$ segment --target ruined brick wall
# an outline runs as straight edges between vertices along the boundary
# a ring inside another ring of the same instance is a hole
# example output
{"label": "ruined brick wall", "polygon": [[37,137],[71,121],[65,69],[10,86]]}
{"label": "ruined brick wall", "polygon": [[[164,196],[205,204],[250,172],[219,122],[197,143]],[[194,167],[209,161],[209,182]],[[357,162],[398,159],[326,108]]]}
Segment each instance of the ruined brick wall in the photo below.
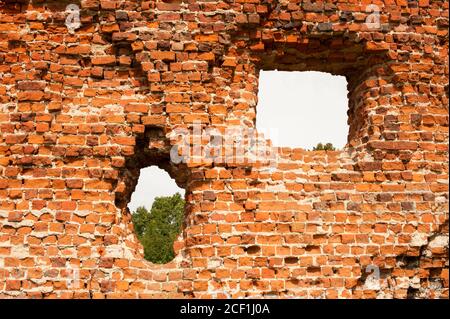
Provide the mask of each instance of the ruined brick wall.
{"label": "ruined brick wall", "polygon": [[[80,1],[0,0],[0,296],[51,298],[159,297],[448,298],[448,0],[373,0],[380,9],[380,26],[374,29],[367,26],[369,0],[218,0],[192,1],[84,0]],[[347,77],[350,131],[345,149],[331,152],[284,148],[276,149],[274,168],[266,163],[214,162],[201,158],[193,162],[176,164],[170,161],[170,151],[176,142],[170,135],[176,128],[192,129],[195,122],[220,131],[235,124],[251,129],[255,127],[259,70],[323,71]],[[177,257],[168,265],[154,265],[144,260],[126,208],[142,167],[157,165],[167,170],[180,186],[185,187],[187,204],[184,230],[175,246]],[[65,23],[67,5],[73,3],[81,7],[81,27],[70,33]],[[378,267],[381,279],[375,283],[366,270]]]}

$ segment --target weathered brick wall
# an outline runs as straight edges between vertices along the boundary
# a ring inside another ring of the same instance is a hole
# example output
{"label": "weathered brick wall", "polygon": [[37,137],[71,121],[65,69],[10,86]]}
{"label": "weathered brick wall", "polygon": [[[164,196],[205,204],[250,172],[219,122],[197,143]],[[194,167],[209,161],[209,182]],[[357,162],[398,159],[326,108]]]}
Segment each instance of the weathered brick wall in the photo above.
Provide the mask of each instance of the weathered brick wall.
{"label": "weathered brick wall", "polygon": [[[368,0],[301,0],[109,1],[87,0],[80,1],[0,0],[0,296],[5,297],[95,298],[114,297],[184,297],[421,298],[448,298],[448,0],[382,0],[372,2],[380,7],[380,28],[373,30],[366,26]],[[278,148],[276,169],[268,170],[266,164],[216,163],[200,158],[196,163],[174,164],[168,160],[171,147],[175,142],[169,134],[181,126],[190,129],[197,120],[206,128],[223,129],[238,124],[251,128],[255,127],[259,70],[323,71],[346,76],[348,83],[350,137],[344,150],[331,152]],[[178,257],[167,265],[154,265],[142,259],[142,249],[133,232],[127,205],[137,181],[140,167],[157,165],[167,170],[178,184],[186,188],[187,209],[184,231],[175,245]],[[72,33],[67,32],[65,7],[72,2],[81,7],[81,27]],[[368,281],[367,266],[380,267],[380,287]]]}

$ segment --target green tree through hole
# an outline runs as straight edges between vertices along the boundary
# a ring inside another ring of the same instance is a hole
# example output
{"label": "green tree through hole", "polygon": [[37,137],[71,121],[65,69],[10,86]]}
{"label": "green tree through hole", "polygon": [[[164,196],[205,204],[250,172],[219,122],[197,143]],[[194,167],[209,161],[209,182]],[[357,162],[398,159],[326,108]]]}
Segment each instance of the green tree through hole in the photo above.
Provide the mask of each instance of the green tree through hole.
{"label": "green tree through hole", "polygon": [[132,215],[132,219],[135,231],[144,248],[144,258],[152,262],[160,264],[170,262],[175,256],[173,249],[173,244],[181,230],[184,213],[185,202],[179,192],[171,196],[156,197],[153,203],[150,212],[143,206],[137,208]]}
{"label": "green tree through hole", "polygon": [[318,151],[323,150],[328,151],[332,151],[336,150],[332,143],[325,143],[327,144],[318,143],[316,147],[313,148],[313,151]]}

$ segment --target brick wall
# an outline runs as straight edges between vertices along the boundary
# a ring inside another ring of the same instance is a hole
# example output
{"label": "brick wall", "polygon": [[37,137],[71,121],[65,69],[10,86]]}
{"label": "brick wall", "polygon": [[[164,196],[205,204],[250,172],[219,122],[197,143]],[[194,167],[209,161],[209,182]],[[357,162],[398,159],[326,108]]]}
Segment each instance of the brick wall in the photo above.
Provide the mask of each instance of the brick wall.
{"label": "brick wall", "polygon": [[[448,298],[448,0],[382,0],[373,2],[380,8],[379,25],[374,29],[367,26],[369,1],[230,0],[180,1],[84,1],[0,0],[0,297],[75,298],[170,297],[393,298]],[[181,127],[191,132],[196,124],[222,131],[236,125],[253,130],[257,108],[258,70],[322,71],[347,76],[350,129],[346,148],[331,152],[284,148],[275,149],[275,164],[241,162],[235,159],[214,162],[202,157],[190,162],[177,164],[170,161],[170,152],[176,142],[170,134]],[[167,265],[154,265],[144,260],[126,208],[136,184],[140,168],[158,164],[186,189],[187,209],[183,232],[175,244],[177,258]],[[65,23],[68,3],[80,6],[81,27],[70,33]],[[373,269],[381,275],[378,282],[368,270]]]}

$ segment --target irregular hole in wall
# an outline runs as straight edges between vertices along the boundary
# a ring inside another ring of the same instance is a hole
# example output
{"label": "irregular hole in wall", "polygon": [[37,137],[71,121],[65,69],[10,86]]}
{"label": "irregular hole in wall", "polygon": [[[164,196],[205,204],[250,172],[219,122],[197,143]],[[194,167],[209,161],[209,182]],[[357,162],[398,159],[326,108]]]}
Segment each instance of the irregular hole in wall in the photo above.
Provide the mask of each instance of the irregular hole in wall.
{"label": "irregular hole in wall", "polygon": [[274,145],[279,146],[299,147],[312,150],[320,143],[324,146],[330,142],[334,148],[341,149],[346,145],[349,128],[347,123],[348,99],[347,82],[346,77],[334,75],[330,73],[306,71],[265,71],[261,70],[259,78],[258,104],[256,122],[258,130],[262,132],[273,141]]}
{"label": "irregular hole in wall", "polygon": [[131,200],[128,207],[132,215],[133,226],[137,236],[144,248],[144,255],[146,259],[154,263],[166,263],[170,261],[175,257],[175,253],[173,249],[173,244],[180,233],[184,215],[185,202],[184,197],[185,193],[184,189],[177,186],[174,180],[170,178],[169,174],[165,171],[155,166],[141,168],[139,178],[134,192],[131,196]]}
{"label": "irregular hole in wall", "polygon": [[126,220],[133,222],[135,234],[144,248],[144,258],[155,263],[168,263],[176,256],[172,245],[180,233],[185,219],[185,204],[184,200],[185,190],[189,176],[189,171],[183,164],[175,164],[170,161],[170,142],[166,139],[163,128],[159,127],[147,126],[144,132],[137,135],[133,155],[126,158],[124,168],[120,171],[119,184],[117,188],[115,202],[117,207],[121,209]]}

